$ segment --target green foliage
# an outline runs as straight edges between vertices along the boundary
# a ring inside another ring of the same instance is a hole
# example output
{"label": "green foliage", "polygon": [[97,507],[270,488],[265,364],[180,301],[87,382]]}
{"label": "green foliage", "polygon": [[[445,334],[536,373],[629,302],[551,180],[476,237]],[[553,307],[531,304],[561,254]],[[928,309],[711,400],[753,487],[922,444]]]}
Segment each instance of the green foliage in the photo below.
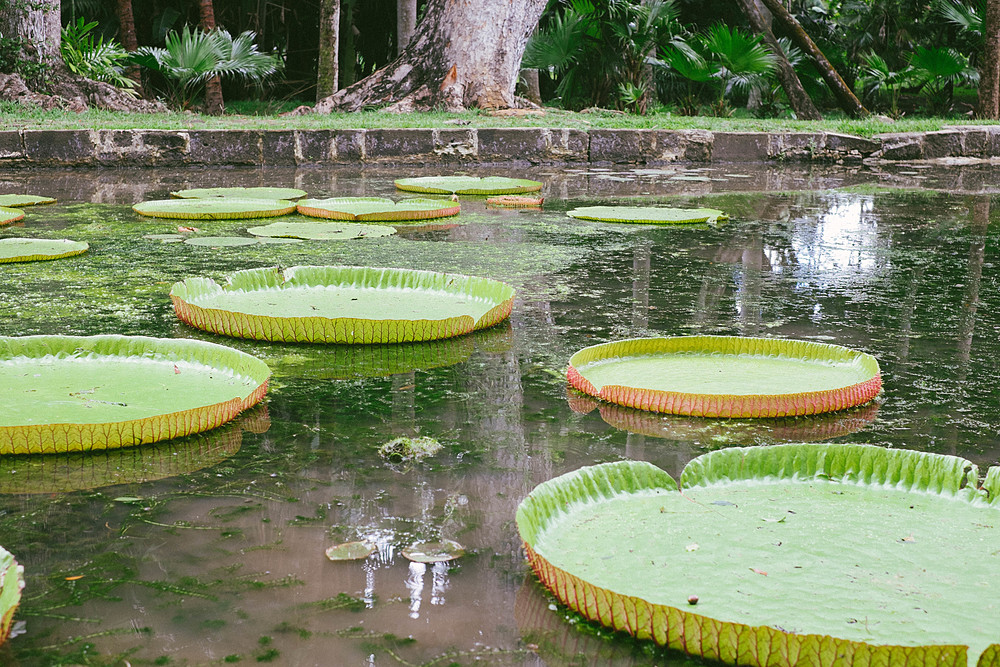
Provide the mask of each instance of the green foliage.
{"label": "green foliage", "polygon": [[18,74],[28,86],[36,90],[44,91],[47,85],[52,70],[51,65],[45,62],[40,62],[23,57],[24,40],[18,37],[6,37],[0,34],[0,72],[8,74]]}
{"label": "green foliage", "polygon": [[104,41],[103,36],[97,36],[93,31],[98,25],[97,21],[87,22],[82,17],[62,28],[61,53],[64,61],[69,70],[75,74],[91,79],[108,83],[135,97],[137,83],[124,74],[130,54],[119,44],[113,40]]}
{"label": "green foliage", "polygon": [[248,30],[234,38],[225,30],[220,29],[206,32],[196,28],[192,29],[185,25],[179,33],[174,31],[167,34],[164,47],[142,47],[132,57],[133,61],[162,75],[167,83],[167,93],[172,105],[186,109],[200,93],[207,81],[213,77],[234,77],[255,83],[260,83],[280,72],[282,64],[277,54],[260,52],[255,42],[255,34]]}
{"label": "green foliage", "polygon": [[907,74],[912,84],[918,87],[927,97],[928,107],[932,113],[944,113],[951,109],[953,98],[953,90],[956,85],[977,84],[979,79],[979,72],[969,65],[969,59],[953,48],[943,47],[928,48],[919,45],[910,58]]}

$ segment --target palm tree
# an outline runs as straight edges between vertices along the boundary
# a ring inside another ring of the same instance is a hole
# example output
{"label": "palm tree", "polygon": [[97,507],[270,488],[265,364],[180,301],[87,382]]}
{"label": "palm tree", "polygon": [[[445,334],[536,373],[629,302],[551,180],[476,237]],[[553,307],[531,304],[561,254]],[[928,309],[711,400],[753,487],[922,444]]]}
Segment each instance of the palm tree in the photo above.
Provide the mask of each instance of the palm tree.
{"label": "palm tree", "polygon": [[[215,75],[208,78],[205,82],[206,113],[213,115],[221,115],[224,110],[224,102],[221,85],[221,79]],[[199,11],[201,28],[206,32],[210,32],[216,29],[213,0],[199,0]]]}
{"label": "palm tree", "polygon": [[952,103],[952,92],[955,85],[978,84],[979,74],[975,68],[971,67],[967,58],[955,49],[946,47],[936,47],[930,48],[918,46],[910,58],[909,65],[906,71],[911,80],[928,97],[928,104],[932,113],[942,114],[950,110]]}

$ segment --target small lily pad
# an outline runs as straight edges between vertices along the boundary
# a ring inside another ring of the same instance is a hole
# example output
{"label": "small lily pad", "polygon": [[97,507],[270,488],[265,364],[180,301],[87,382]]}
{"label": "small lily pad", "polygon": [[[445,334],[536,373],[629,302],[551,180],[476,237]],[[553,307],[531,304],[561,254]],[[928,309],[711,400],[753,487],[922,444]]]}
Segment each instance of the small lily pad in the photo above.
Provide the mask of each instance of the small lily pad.
{"label": "small lily pad", "polygon": [[188,199],[223,198],[263,199],[280,200],[294,200],[306,196],[307,193],[303,190],[292,188],[266,187],[221,187],[219,188],[199,188],[182,190],[170,193],[172,197]]}
{"label": "small lily pad", "polygon": [[19,209],[0,207],[0,226],[8,224],[22,220],[25,216],[25,212]]}
{"label": "small lily pad", "polygon": [[438,542],[419,542],[403,549],[401,553],[408,560],[421,563],[431,563],[451,561],[461,557],[466,553],[463,546],[453,540],[443,540]]}
{"label": "small lily pad", "polygon": [[361,198],[348,197],[344,198],[307,199],[298,203],[297,209],[300,214],[308,216],[351,221],[382,221],[434,219],[456,215],[460,212],[460,204],[447,200],[421,199],[409,199],[398,202],[384,198]]}
{"label": "small lily pad", "polygon": [[541,189],[543,184],[537,181],[505,177],[436,176],[399,179],[395,181],[396,187],[401,190],[426,193],[443,194],[486,195],[514,194],[537,191]]}
{"label": "small lily pad", "polygon": [[688,209],[661,207],[592,206],[573,209],[566,214],[570,217],[586,220],[623,223],[648,224],[677,224],[710,223],[722,220],[728,220],[728,215],[722,211],[708,208]]}
{"label": "small lily pad", "polygon": [[271,199],[248,199],[215,197],[203,199],[177,199],[148,201],[134,205],[133,210],[140,215],[161,218],[210,220],[219,219],[237,219],[274,217],[290,213],[295,210],[295,204],[289,200]]}
{"label": "small lily pad", "polygon": [[258,240],[254,238],[244,237],[224,237],[205,236],[201,237],[195,237],[187,238],[183,243],[196,246],[223,247],[228,247],[252,245],[256,244]]}
{"label": "small lily pad", "polygon": [[544,202],[544,197],[530,197],[515,195],[500,195],[502,196],[491,197],[486,199],[486,205],[510,208],[540,208]]}
{"label": "small lily pad", "polygon": [[34,195],[10,194],[0,195],[0,207],[8,207],[21,208],[27,206],[50,204],[55,203],[57,199]]}
{"label": "small lily pad", "polygon": [[51,260],[73,256],[85,252],[89,247],[88,243],[62,239],[0,238],[0,263],[7,263]]}
{"label": "small lily pad", "polygon": [[325,550],[326,556],[329,560],[334,561],[357,560],[366,558],[376,551],[375,545],[368,542],[360,541],[355,541],[332,546]]}
{"label": "small lily pad", "polygon": [[374,238],[392,235],[396,231],[393,227],[377,225],[370,225],[354,223],[313,222],[305,223],[277,222],[269,225],[249,228],[248,232],[256,236],[273,237],[290,237],[299,239],[322,240],[345,240],[361,238]]}
{"label": "small lily pad", "polygon": [[189,237],[179,234],[149,234],[142,237],[151,240],[156,240],[168,243],[182,242]]}

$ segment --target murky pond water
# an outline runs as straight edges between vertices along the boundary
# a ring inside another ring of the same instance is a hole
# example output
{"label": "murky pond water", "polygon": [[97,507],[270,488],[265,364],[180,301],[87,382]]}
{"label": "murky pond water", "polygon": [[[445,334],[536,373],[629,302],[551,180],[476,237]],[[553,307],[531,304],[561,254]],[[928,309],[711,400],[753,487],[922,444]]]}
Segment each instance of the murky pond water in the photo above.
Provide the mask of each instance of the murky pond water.
{"label": "murky pond water", "polygon": [[[693,455],[726,445],[821,440],[863,442],[964,456],[985,467],[1000,457],[1000,315],[995,308],[999,241],[996,167],[770,170],[730,166],[707,169],[517,170],[546,183],[546,210],[487,210],[481,200],[465,197],[460,218],[378,239],[212,249],[146,239],[143,235],[176,232],[177,222],[138,218],[129,205],[185,187],[275,185],[305,188],[312,196],[395,195],[391,181],[413,170],[32,171],[0,173],[0,192],[27,192],[60,198],[57,205],[30,209],[22,227],[0,228],[0,236],[61,236],[90,242],[88,254],[62,261],[1,265],[0,332],[5,335],[122,333],[212,340],[258,355],[275,371],[267,401],[231,425],[195,438],[95,455],[0,457],[0,543],[24,563],[28,586],[18,615],[24,632],[0,649],[1,665],[197,665],[269,662],[284,665],[662,665],[683,660],[583,626],[554,605],[528,574],[514,524],[515,508],[535,484],[582,465],[625,458],[646,459],[676,475]],[[506,280],[519,290],[510,323],[462,338],[415,345],[352,347],[271,344],[214,337],[177,322],[167,296],[172,282],[198,274],[220,279],[240,268],[334,263],[456,271]],[[742,334],[834,342],[872,353],[882,364],[886,393],[870,406],[823,417],[751,422],[660,417],[597,403],[567,392],[564,371],[569,355],[585,345],[631,336],[694,333]],[[732,221],[715,226],[656,227],[589,223],[565,217],[568,207],[615,201],[709,206],[729,211]],[[423,539],[457,539],[470,553],[454,563],[423,566],[402,559],[400,549]],[[402,435],[435,437],[445,448],[421,462],[391,464],[378,455],[379,445]],[[366,561],[331,563],[323,554],[328,545],[363,538],[376,540],[379,551]],[[247,221],[194,222],[210,235],[243,235]]]}

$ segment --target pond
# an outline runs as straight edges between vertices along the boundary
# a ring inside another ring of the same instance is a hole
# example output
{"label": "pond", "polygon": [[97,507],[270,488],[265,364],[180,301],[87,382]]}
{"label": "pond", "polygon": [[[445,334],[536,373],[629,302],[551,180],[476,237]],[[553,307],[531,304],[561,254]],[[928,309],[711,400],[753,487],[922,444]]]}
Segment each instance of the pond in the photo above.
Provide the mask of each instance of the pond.
{"label": "pond", "polygon": [[[686,661],[594,628],[556,605],[528,572],[514,524],[515,507],[537,483],[584,465],[627,458],[648,460],[676,476],[691,457],[726,445],[822,440],[857,442],[965,456],[985,469],[1000,458],[1000,315],[995,307],[1000,238],[993,201],[1000,168],[989,166],[776,167],[714,166],[707,168],[554,168],[465,170],[544,181],[545,209],[487,209],[481,199],[464,197],[460,217],[378,239],[212,248],[143,238],[177,231],[178,221],[139,218],[130,205],[188,187],[269,185],[303,188],[313,196],[396,196],[392,179],[415,174],[410,169],[16,171],[0,173],[0,191],[56,196],[60,203],[29,209],[22,226],[0,228],[0,236],[65,237],[89,242],[89,253],[65,260],[2,265],[0,320],[3,335],[119,333],[212,340],[258,356],[274,370],[265,403],[217,431],[157,445],[88,455],[0,457],[0,543],[24,564],[27,582],[17,635],[0,649],[2,665],[212,665],[267,662],[284,665],[664,665]],[[452,271],[501,279],[518,289],[512,316],[507,323],[463,337],[430,343],[354,347],[263,343],[212,336],[178,322],[167,295],[173,282],[201,274],[219,280],[237,269],[311,264],[373,265]],[[598,403],[567,390],[565,370],[569,355],[586,345],[628,337],[698,333],[781,337],[836,343],[869,352],[881,362],[886,391],[873,404],[828,416],[751,422],[658,416]],[[717,225],[659,226],[606,224],[566,218],[568,208],[612,202],[714,207],[732,216]],[[457,561],[432,565],[409,563],[399,552],[417,540],[458,540],[469,552]],[[378,447],[400,436],[435,438],[444,448],[421,461],[387,462]],[[365,561],[332,562],[324,556],[329,545],[365,538],[377,542],[378,552]],[[192,223],[210,236],[245,235],[247,220]]]}

